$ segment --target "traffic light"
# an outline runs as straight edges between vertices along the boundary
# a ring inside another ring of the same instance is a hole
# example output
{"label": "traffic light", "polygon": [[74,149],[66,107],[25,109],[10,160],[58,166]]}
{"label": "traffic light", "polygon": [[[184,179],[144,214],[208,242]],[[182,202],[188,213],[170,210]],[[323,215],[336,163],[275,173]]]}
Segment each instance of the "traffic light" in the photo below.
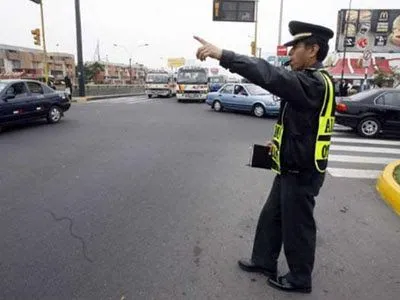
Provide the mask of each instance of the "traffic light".
{"label": "traffic light", "polygon": [[256,45],[255,41],[252,41],[251,44],[251,54],[254,56],[256,56]]}
{"label": "traffic light", "polygon": [[34,43],[34,44],[39,46],[41,45],[40,30],[41,29],[37,28],[33,30],[31,30],[31,34],[33,35]]}

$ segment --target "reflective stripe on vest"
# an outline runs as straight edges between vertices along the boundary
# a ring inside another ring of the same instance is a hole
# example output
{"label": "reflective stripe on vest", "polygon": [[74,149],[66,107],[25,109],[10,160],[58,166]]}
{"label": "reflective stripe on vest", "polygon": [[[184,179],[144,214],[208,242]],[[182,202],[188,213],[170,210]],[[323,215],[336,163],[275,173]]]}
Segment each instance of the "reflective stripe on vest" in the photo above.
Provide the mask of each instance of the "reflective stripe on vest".
{"label": "reflective stripe on vest", "polygon": [[277,173],[280,174],[280,164],[281,148],[283,133],[284,131],[283,120],[287,105],[287,101],[284,107],[280,118],[274,127],[273,142],[272,151],[272,165],[271,169]]}
{"label": "reflective stripe on vest", "polygon": [[[319,172],[324,173],[326,169],[331,137],[335,120],[334,117],[335,110],[334,103],[334,89],[331,80],[325,71],[317,71],[317,74],[321,76],[325,86],[324,102],[319,115],[319,123],[315,146],[315,150],[314,159],[316,168]],[[274,129],[272,153],[272,170],[279,174],[281,173],[281,151],[282,139],[284,132],[283,120],[286,109],[287,103],[285,103],[281,116],[277,123],[275,124]]]}
{"label": "reflective stripe on vest", "polygon": [[318,73],[321,74],[325,83],[325,100],[322,108],[320,113],[318,130],[315,147],[315,164],[316,168],[319,172],[324,173],[326,169],[328,161],[329,149],[331,141],[331,136],[333,131],[335,120],[334,113],[335,115],[334,96],[334,88],[332,83],[327,73],[323,72]]}

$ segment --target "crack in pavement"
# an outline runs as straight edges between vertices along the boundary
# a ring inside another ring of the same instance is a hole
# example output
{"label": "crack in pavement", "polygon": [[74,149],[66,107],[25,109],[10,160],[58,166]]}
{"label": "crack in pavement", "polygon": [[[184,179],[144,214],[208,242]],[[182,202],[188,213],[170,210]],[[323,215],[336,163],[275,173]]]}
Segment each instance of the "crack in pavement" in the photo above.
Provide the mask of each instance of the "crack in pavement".
{"label": "crack in pavement", "polygon": [[81,242],[82,246],[82,250],[84,258],[88,261],[92,263],[95,262],[88,256],[87,252],[87,249],[85,240],[81,237],[75,234],[72,230],[73,224],[74,224],[72,219],[68,217],[63,217],[57,218],[57,217],[53,212],[48,210],[52,217],[56,222],[64,221],[65,220],[69,221],[69,230],[70,234],[73,238],[77,239]]}

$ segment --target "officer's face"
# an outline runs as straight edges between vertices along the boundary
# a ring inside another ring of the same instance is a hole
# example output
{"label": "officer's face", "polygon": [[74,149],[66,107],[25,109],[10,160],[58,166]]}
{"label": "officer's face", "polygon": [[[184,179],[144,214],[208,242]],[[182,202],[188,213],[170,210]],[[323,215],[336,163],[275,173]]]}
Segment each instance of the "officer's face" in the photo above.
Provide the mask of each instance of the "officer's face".
{"label": "officer's face", "polygon": [[318,52],[319,48],[319,46],[317,45],[307,46],[302,42],[298,42],[293,46],[289,52],[290,59],[291,61],[290,65],[293,71],[294,70],[302,70],[311,66],[316,62],[316,56]]}

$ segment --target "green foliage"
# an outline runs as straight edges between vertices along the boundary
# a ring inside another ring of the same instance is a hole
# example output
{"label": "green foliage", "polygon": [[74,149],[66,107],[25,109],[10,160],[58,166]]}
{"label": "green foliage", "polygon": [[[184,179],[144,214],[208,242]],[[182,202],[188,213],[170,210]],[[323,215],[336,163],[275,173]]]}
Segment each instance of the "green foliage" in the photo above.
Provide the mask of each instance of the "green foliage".
{"label": "green foliage", "polygon": [[97,74],[105,71],[105,66],[102,64],[98,62],[93,62],[95,63],[85,63],[84,67],[85,73],[85,81],[87,82],[92,81]]}

